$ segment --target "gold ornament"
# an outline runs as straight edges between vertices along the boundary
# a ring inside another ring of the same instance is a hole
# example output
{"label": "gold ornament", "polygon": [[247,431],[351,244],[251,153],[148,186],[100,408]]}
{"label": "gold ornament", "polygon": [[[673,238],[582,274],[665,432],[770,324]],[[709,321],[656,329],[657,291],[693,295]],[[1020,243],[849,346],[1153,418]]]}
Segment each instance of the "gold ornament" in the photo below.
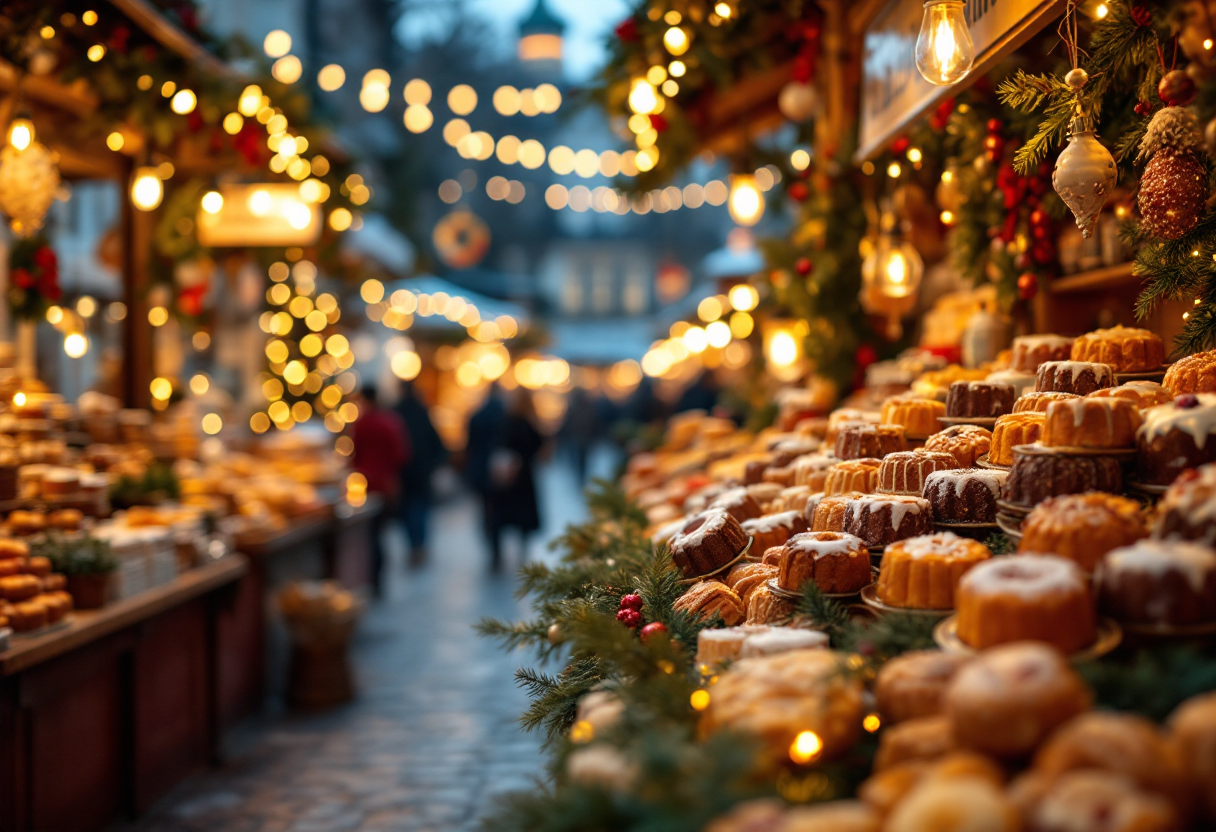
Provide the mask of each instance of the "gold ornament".
{"label": "gold ornament", "polygon": [[0,151],[0,210],[9,217],[11,228],[18,236],[28,238],[42,227],[46,214],[61,184],[53,153],[34,139],[22,151],[7,143]]}
{"label": "gold ornament", "polygon": [[1090,237],[1102,208],[1117,182],[1117,170],[1113,156],[1097,139],[1090,121],[1086,116],[1077,116],[1071,121],[1069,143],[1058,157],[1052,177],[1053,187],[1072,212],[1084,238]]}

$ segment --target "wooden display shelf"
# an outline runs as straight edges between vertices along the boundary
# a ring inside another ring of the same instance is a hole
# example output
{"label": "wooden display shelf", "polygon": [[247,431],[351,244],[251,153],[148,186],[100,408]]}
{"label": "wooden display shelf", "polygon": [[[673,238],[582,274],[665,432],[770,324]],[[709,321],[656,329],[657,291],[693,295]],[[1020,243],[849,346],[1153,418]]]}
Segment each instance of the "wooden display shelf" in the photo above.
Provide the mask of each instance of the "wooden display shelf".
{"label": "wooden display shelf", "polygon": [[1134,280],[1133,263],[1128,262],[1112,266],[1091,270],[1054,279],[1046,284],[1052,294],[1063,294],[1101,291],[1116,287],[1120,287]]}

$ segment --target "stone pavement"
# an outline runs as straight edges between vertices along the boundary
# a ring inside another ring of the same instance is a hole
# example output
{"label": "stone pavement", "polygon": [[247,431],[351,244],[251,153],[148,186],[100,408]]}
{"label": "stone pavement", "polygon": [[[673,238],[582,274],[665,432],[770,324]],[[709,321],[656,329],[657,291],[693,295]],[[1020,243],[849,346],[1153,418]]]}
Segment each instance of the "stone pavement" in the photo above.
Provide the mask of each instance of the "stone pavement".
{"label": "stone pavement", "polygon": [[[496,793],[528,787],[544,766],[535,736],[522,733],[516,721],[527,702],[511,676],[518,665],[531,663],[529,654],[504,655],[498,646],[478,637],[471,627],[483,614],[512,619],[526,614],[527,607],[513,598],[514,565],[500,578],[487,575],[474,502],[467,495],[440,507],[433,518],[431,564],[408,574],[402,566],[404,543],[393,533],[392,581],[385,601],[370,607],[353,648],[360,695],[353,704],[323,715],[271,717],[232,748],[225,765],[188,781],[145,818],[121,828],[129,832],[336,832],[340,830],[420,832],[474,829]],[[543,471],[540,482],[547,536],[578,516],[583,509],[569,468],[555,463]],[[534,557],[545,557],[543,539],[532,544]]]}

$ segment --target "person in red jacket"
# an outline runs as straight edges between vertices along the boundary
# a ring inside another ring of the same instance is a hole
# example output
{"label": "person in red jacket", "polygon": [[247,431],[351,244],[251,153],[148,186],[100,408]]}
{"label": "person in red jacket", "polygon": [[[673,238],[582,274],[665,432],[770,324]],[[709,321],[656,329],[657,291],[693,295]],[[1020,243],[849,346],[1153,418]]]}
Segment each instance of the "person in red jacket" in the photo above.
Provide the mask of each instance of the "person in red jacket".
{"label": "person in red jacket", "polygon": [[395,514],[394,504],[400,488],[400,472],[411,456],[410,438],[400,417],[392,411],[379,407],[377,388],[373,385],[363,385],[358,417],[351,427],[350,435],[354,445],[353,456],[353,467],[366,478],[368,491],[382,496],[384,505],[371,523],[371,576],[373,591],[377,597],[381,596],[384,555],[382,535],[386,520]]}

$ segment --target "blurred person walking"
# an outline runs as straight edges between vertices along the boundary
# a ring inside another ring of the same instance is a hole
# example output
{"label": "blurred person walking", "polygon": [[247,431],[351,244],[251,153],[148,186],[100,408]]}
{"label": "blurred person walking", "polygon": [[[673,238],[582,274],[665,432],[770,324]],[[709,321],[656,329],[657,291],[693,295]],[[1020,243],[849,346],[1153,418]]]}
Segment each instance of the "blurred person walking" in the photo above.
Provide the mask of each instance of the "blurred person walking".
{"label": "blurred person walking", "polygon": [[394,411],[402,421],[409,437],[412,454],[400,471],[400,489],[399,512],[410,544],[409,565],[415,568],[425,564],[428,557],[427,543],[429,528],[429,517],[433,501],[432,480],[435,472],[447,462],[448,453],[430,418],[429,410],[413,382],[403,381]]}
{"label": "blurred person walking", "polygon": [[384,560],[383,532],[387,520],[395,514],[395,504],[401,488],[400,470],[411,458],[410,438],[400,417],[396,413],[380,408],[377,388],[373,385],[365,385],[362,390],[358,417],[352,426],[350,434],[354,447],[352,460],[354,468],[366,478],[368,492],[380,495],[384,504],[371,523],[371,581],[374,594],[378,599],[382,594],[382,575]]}
{"label": "blurred person walking", "polygon": [[482,513],[482,528],[488,545],[491,539],[490,510],[490,459],[499,441],[506,415],[506,410],[500,386],[496,383],[490,385],[486,400],[470,419],[467,428],[464,474],[467,485],[480,498]]}
{"label": "blurred person walking", "polygon": [[566,446],[573,459],[578,483],[580,487],[585,486],[587,478],[588,459],[592,448],[601,435],[600,409],[597,402],[587,390],[582,387],[575,387],[570,396],[566,416],[561,431]]}
{"label": "blurred person walking", "polygon": [[537,418],[531,393],[522,387],[511,392],[499,435],[489,458],[488,470],[489,486],[486,495],[486,530],[490,551],[490,569],[496,573],[502,566],[502,532],[509,528],[519,529],[521,543],[521,559],[527,559],[528,536],[540,529],[540,516],[536,486],[534,465],[545,449],[545,439],[537,427]]}

